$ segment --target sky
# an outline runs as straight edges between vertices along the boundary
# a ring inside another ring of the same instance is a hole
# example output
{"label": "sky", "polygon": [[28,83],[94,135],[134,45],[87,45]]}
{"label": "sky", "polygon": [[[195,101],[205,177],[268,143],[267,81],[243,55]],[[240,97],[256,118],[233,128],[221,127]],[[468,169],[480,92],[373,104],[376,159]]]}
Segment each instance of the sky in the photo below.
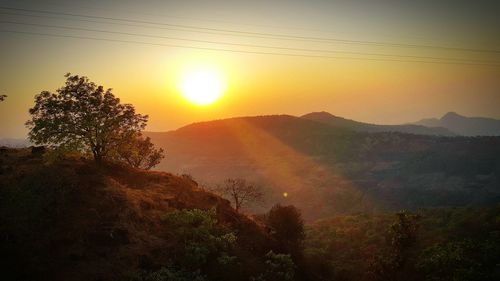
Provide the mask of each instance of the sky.
{"label": "sky", "polygon": [[[330,1],[324,0],[290,1],[203,1],[117,0],[57,1],[0,0],[0,94],[7,94],[8,98],[0,104],[0,137],[24,138],[27,131],[24,125],[35,95],[45,90],[54,91],[63,85],[65,72],[83,75],[114,92],[123,102],[134,104],[138,112],[150,115],[148,131],[165,131],[175,129],[193,122],[238,116],[280,114],[302,115],[314,111],[327,111],[335,115],[370,123],[396,124],[416,121],[423,118],[440,117],[450,110],[468,116],[500,117],[500,4],[496,1]],[[224,77],[226,89],[221,98],[213,104],[202,106],[192,104],[183,97],[179,87],[182,74],[201,67],[215,70]]]}

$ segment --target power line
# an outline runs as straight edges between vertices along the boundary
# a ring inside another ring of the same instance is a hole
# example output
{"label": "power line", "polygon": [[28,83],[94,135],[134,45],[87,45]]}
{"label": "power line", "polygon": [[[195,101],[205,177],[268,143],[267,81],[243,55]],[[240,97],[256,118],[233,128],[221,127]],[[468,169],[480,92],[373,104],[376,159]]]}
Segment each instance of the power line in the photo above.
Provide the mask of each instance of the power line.
{"label": "power line", "polygon": [[[194,33],[229,36],[238,37],[256,38],[273,39],[277,39],[267,36],[249,35],[225,33],[220,31],[214,32],[203,30],[195,30],[187,28],[171,27],[149,25],[128,23],[120,22],[107,21],[77,18],[67,19],[69,18],[64,17],[65,15],[52,16],[43,14],[41,15],[20,13],[12,13],[4,12],[0,11],[0,14],[6,15],[19,16],[41,18],[53,19],[60,20],[71,20],[72,22],[77,21],[83,22],[103,24],[128,26],[133,27],[139,27],[143,28],[174,31],[186,31]],[[330,42],[321,41],[321,43],[332,44],[347,44],[351,45],[355,43],[337,42],[332,41]],[[278,40],[306,41],[304,40],[297,40],[286,38],[279,38]]]}
{"label": "power line", "polygon": [[258,48],[262,48],[282,50],[292,51],[311,52],[342,54],[352,55],[373,56],[377,56],[402,58],[449,61],[466,62],[472,62],[470,63],[478,62],[487,63],[484,61],[469,60],[463,59],[451,58],[435,57],[423,56],[403,55],[376,53],[357,52],[332,50],[318,49],[311,49],[299,48],[285,47],[262,45],[248,44],[225,42],[193,39],[165,36],[161,36],[144,34],[125,32],[95,29],[75,27],[42,24],[26,23],[10,21],[0,21],[2,23],[21,25],[44,27],[63,29],[71,30],[75,30],[113,34],[154,38],[163,39],[186,41],[190,42],[205,43],[223,45],[247,47]]}
{"label": "power line", "polygon": [[44,18],[60,20],[67,20],[83,22],[94,23],[106,24],[113,25],[118,25],[134,27],[139,27],[152,28],[162,30],[184,31],[188,31],[196,33],[201,33],[216,34],[220,35],[222,33],[216,32],[210,32],[198,31],[186,29],[167,27],[161,27],[141,24],[121,23],[106,21],[102,21],[86,19],[78,19],[76,18],[70,19],[59,16],[38,15],[32,14],[9,13],[0,11],[0,14],[6,15],[19,16],[31,17],[40,18]]}
{"label": "power line", "polygon": [[485,66],[500,66],[500,64],[482,63],[458,62],[448,61],[450,62],[444,62],[424,60],[411,60],[389,59],[372,58],[350,57],[328,56],[321,55],[303,54],[286,53],[266,52],[256,51],[240,50],[220,48],[202,47],[182,45],[158,43],[139,41],[92,37],[71,35],[67,35],[47,33],[31,32],[0,29],[0,32],[19,34],[23,34],[43,36],[51,37],[66,38],[91,40],[124,43],[129,43],[146,45],[157,46],[180,48],[194,49],[199,50],[218,51],[236,53],[283,56],[316,58],[335,59],[360,60],[386,62],[406,62],[434,64],[470,65]]}
{"label": "power line", "polygon": [[[333,33],[330,31],[322,30],[307,28],[296,26],[286,26],[257,24],[245,22],[238,22],[218,19],[208,18],[198,18],[182,16],[171,14],[146,13],[128,9],[120,9],[112,8],[114,9],[99,7],[98,9],[101,11],[121,12],[130,13],[147,16],[151,16],[159,18],[174,18],[184,20],[191,20],[201,22],[209,22],[227,24],[243,26],[263,27],[268,28],[278,29],[285,30],[298,30],[318,32],[325,33]],[[70,5],[74,8],[95,11],[95,7],[87,6],[80,6]],[[60,3],[53,2],[47,1],[43,1],[50,6],[59,8],[61,7]],[[93,2],[97,3],[101,2],[99,0]],[[92,2],[91,0],[86,2]]]}
{"label": "power line", "polygon": [[369,41],[357,40],[351,40],[335,38],[316,37],[288,35],[272,33],[256,32],[236,30],[214,28],[186,25],[139,20],[110,17],[96,16],[82,14],[59,12],[40,10],[17,8],[0,6],[0,9],[48,14],[69,16],[96,19],[102,19],[114,21],[127,22],[174,27],[198,30],[222,32],[229,33],[254,36],[262,36],[266,38],[270,38],[286,40],[295,40],[321,42],[336,42],[348,44],[355,44],[398,47],[411,48],[417,48],[438,49],[469,52],[484,53],[500,53],[500,50],[480,49],[455,47],[434,45],[429,45],[409,44],[390,42]]}

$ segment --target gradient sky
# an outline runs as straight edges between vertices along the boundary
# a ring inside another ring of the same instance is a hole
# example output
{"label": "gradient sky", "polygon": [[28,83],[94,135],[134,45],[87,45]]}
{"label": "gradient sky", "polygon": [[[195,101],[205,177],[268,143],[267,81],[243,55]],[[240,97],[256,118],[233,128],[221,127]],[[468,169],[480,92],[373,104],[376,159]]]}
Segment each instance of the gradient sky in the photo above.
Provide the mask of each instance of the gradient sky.
{"label": "gradient sky", "polygon": [[[9,96],[0,106],[0,137],[25,137],[26,131],[23,124],[28,118],[28,109],[33,105],[33,96],[43,90],[54,90],[63,84],[65,72],[87,76],[97,83],[114,89],[114,93],[125,102],[134,104],[139,112],[150,115],[148,130],[155,131],[171,130],[195,121],[247,115],[282,114],[300,115],[314,111],[327,111],[339,116],[372,123],[393,124],[415,121],[427,117],[439,117],[450,110],[469,116],[500,117],[500,4],[496,1],[276,1],[187,1],[107,1],[33,1],[13,0],[0,2],[0,92]],[[219,70],[227,77],[228,89],[217,103],[206,107],[194,106],[184,100],[177,89],[181,72],[200,66],[208,66]],[[234,44],[257,45],[310,50],[305,51],[243,46]],[[337,41],[303,40],[303,37],[336,39]],[[194,42],[189,40],[205,40],[219,43]],[[139,34],[144,36],[119,34],[115,32]],[[187,40],[168,39],[158,37],[173,37]],[[189,47],[226,50],[202,50]],[[221,28],[237,33],[220,32]],[[262,34],[280,35],[270,37]]]}

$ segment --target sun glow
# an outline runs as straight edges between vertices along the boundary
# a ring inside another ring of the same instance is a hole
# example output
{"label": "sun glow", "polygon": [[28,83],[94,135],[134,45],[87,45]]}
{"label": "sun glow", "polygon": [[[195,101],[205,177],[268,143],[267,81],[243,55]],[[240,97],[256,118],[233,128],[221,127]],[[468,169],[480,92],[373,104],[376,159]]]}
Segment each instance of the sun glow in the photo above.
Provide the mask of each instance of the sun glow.
{"label": "sun glow", "polygon": [[218,100],[225,90],[225,80],[221,74],[217,70],[213,69],[204,68],[202,69],[196,69],[185,73],[181,80],[180,89],[184,97],[193,104],[202,105],[206,105],[211,104]]}

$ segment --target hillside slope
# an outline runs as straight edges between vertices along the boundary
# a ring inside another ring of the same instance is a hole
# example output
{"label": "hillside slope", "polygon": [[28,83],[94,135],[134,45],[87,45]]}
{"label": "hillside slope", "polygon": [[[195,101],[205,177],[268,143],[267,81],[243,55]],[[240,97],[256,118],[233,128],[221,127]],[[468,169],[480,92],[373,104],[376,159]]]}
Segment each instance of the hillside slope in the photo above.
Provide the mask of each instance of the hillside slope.
{"label": "hillside slope", "polygon": [[370,133],[348,130],[297,117],[283,115],[234,118],[193,124],[171,132],[149,134],[155,144],[164,148],[167,156],[157,169],[189,174],[207,186],[215,186],[228,177],[242,177],[263,187],[267,193],[265,203],[252,206],[253,212],[261,212],[274,203],[293,204],[301,209],[307,219],[327,217],[333,214],[380,210],[416,209],[424,207],[482,205],[500,201],[500,138],[490,137],[467,138],[463,137],[441,137],[388,132]]}
{"label": "hillside slope", "polygon": [[172,242],[168,235],[169,230],[164,221],[165,215],[175,210],[188,209],[216,210],[218,224],[238,234],[236,252],[247,257],[263,255],[267,237],[261,227],[246,217],[235,212],[227,201],[198,187],[191,179],[161,172],[149,172],[116,166],[96,167],[93,162],[80,159],[68,159],[52,164],[44,164],[42,157],[32,154],[27,150],[1,148],[0,153],[0,243],[2,280],[124,280],[129,273],[144,269],[154,269],[167,264],[174,255],[169,251]]}
{"label": "hillside slope", "polygon": [[193,124],[171,132],[148,134],[155,144],[164,148],[167,156],[157,169],[190,174],[202,183],[213,187],[228,177],[242,177],[263,187],[266,192],[266,201],[261,205],[252,206],[252,211],[261,212],[274,203],[294,204],[302,210],[307,219],[327,217],[336,214],[383,210],[414,209],[424,207],[482,205],[500,201],[500,138],[490,137],[475,138],[426,136],[391,132],[370,133],[348,130],[297,117],[283,115],[234,118]]}
{"label": "hillside slope", "polygon": [[449,136],[457,135],[445,128],[438,126],[434,126],[428,127],[424,124],[386,125],[379,125],[360,122],[335,116],[327,112],[313,112],[300,117],[310,120],[316,121],[336,127],[349,129],[361,132],[396,132],[412,134],[425,135]]}
{"label": "hillside slope", "polygon": [[431,127],[443,127],[457,134],[465,136],[500,136],[500,120],[490,118],[476,117],[466,117],[458,114],[454,112],[448,112],[439,119],[433,118],[427,119],[423,119],[413,124],[426,126]]}
{"label": "hillside slope", "polygon": [[[343,180],[340,176],[330,172],[328,167],[316,162],[310,153],[318,147],[311,143],[326,136],[333,138],[343,138],[353,135],[352,131],[333,127],[313,121],[286,115],[247,117],[226,119],[192,124],[167,133],[148,133],[154,143],[165,149],[168,156],[158,165],[157,169],[174,171],[178,173],[191,175],[209,188],[214,187],[225,179],[231,177],[244,178],[264,188],[266,200],[261,204],[252,205],[252,212],[263,212],[275,203],[294,204],[304,211],[305,217],[312,218],[310,210],[314,209],[315,213],[331,214],[332,210],[340,211],[349,207],[350,200],[343,200],[345,196],[357,198],[363,201],[363,197],[359,192],[352,196],[349,182]],[[321,200],[322,194],[315,191],[323,190],[334,183],[336,189],[327,191],[338,195],[330,201]],[[358,211],[365,208],[353,203],[352,208]],[[287,197],[282,196],[286,193]]]}

